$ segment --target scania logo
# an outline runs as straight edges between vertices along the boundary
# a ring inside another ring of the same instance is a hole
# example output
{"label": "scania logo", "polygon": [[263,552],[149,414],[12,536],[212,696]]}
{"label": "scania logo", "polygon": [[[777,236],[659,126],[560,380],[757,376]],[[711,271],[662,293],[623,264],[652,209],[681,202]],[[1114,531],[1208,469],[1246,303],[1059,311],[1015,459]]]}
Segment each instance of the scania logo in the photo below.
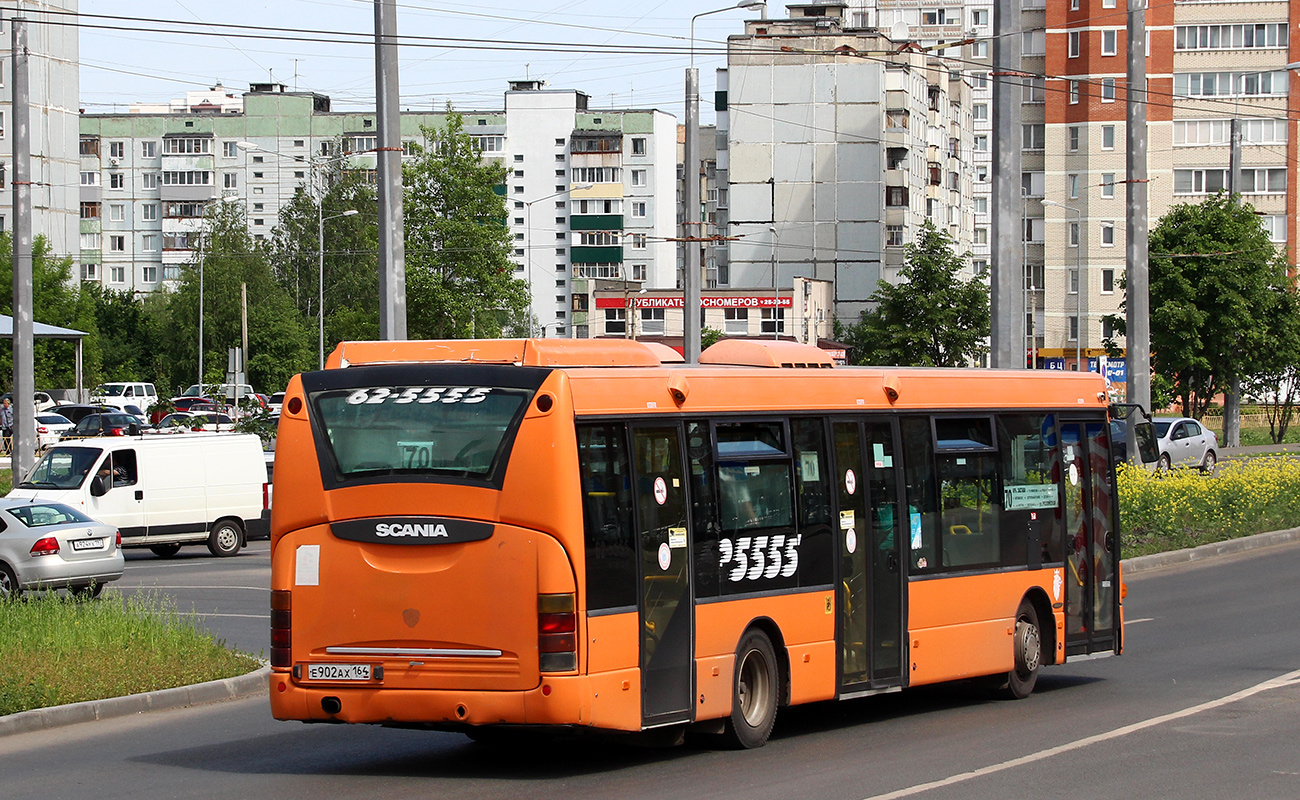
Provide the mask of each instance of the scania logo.
{"label": "scania logo", "polygon": [[446,528],[442,523],[436,524],[376,524],[375,529],[375,535],[382,537],[437,537],[448,538],[449,534]]}
{"label": "scania logo", "polygon": [[495,526],[489,523],[471,520],[429,516],[404,516],[345,520],[331,523],[330,527],[334,536],[341,539],[367,543],[398,545],[437,545],[479,541],[491,538]]}

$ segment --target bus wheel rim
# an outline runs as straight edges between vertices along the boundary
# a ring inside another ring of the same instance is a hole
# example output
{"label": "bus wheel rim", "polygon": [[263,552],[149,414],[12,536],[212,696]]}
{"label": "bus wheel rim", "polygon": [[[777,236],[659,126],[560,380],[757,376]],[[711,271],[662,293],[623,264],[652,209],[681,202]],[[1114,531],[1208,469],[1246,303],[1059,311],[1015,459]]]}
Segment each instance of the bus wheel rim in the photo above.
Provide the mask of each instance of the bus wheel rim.
{"label": "bus wheel rim", "polygon": [[1036,671],[1040,665],[1041,655],[1041,646],[1040,635],[1037,627],[1022,619],[1017,621],[1017,630],[1020,646],[1018,655],[1019,669],[1022,677],[1026,677]]}
{"label": "bus wheel rim", "polygon": [[768,715],[771,702],[771,671],[763,654],[756,649],[748,651],[742,660],[738,682],[738,697],[742,716],[748,725],[755,727],[761,725]]}

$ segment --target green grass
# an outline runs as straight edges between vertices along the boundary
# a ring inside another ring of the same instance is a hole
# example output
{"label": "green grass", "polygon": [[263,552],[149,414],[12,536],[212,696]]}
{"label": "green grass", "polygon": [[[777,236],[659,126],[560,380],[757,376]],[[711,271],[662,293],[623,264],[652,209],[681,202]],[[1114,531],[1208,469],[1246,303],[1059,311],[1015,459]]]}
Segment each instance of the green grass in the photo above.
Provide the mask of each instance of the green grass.
{"label": "green grass", "polygon": [[241,675],[258,668],[259,660],[226,648],[224,642],[201,630],[193,617],[179,615],[170,598],[139,595],[126,598],[109,589],[99,600],[80,601],[53,593],[28,594],[16,601],[0,602],[0,716],[35,708],[134,694]]}

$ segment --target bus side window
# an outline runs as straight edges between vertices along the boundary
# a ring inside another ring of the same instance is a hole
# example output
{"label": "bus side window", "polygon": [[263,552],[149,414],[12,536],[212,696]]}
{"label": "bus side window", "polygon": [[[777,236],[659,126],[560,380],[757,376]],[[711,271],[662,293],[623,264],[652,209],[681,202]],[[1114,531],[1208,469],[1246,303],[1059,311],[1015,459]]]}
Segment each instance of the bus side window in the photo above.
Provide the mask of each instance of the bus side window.
{"label": "bus side window", "polygon": [[709,423],[705,421],[686,422],[688,467],[692,501],[691,516],[695,562],[695,591],[697,599],[719,596],[719,528],[717,495],[715,487],[713,451]]}
{"label": "bus side window", "polygon": [[801,559],[799,570],[801,586],[833,582],[834,536],[831,524],[830,471],[823,420],[819,419],[791,419],[791,429],[794,445],[799,532],[801,536]]}
{"label": "bus side window", "polygon": [[1004,509],[1002,516],[1003,551],[1002,563],[1007,566],[1016,566],[1060,563],[1063,559],[1059,481],[1060,477],[1060,449],[1055,427],[1055,415],[1033,414],[1002,414],[998,420],[998,429]]}
{"label": "bus side window", "polygon": [[624,425],[616,424],[581,424],[577,428],[579,465],[583,504],[586,553],[587,609],[636,607],[638,594],[638,556],[632,514],[634,507],[630,482],[630,467]]}
{"label": "bus side window", "polygon": [[909,536],[910,566],[913,571],[938,571],[942,566],[938,553],[936,535],[938,516],[930,422],[927,417],[903,417],[900,421],[903,442]]}

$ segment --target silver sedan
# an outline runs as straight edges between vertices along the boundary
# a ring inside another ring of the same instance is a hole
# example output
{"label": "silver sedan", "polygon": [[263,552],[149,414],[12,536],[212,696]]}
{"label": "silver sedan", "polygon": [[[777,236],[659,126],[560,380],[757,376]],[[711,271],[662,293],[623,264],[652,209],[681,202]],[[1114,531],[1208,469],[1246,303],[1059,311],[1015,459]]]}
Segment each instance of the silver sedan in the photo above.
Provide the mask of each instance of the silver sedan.
{"label": "silver sedan", "polygon": [[1218,447],[1216,434],[1192,418],[1168,417],[1153,417],[1160,452],[1159,469],[1166,470],[1175,465],[1196,467],[1207,472],[1212,471],[1217,463]]}
{"label": "silver sedan", "polygon": [[16,597],[25,590],[65,588],[72,593],[89,597],[97,596],[106,583],[120,578],[125,570],[119,534],[114,526],[95,521],[69,506],[60,503],[0,498],[0,600]]}

